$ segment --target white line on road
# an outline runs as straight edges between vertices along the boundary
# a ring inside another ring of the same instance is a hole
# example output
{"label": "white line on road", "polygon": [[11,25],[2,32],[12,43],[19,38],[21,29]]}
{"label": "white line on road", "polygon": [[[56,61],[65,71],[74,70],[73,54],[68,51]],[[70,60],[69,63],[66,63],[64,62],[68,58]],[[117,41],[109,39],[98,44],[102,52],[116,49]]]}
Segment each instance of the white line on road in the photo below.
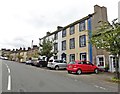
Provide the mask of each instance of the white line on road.
{"label": "white line on road", "polygon": [[101,87],[100,88],[105,90],[107,88]]}
{"label": "white line on road", "polygon": [[98,88],[100,86],[95,85],[94,86]]}
{"label": "white line on road", "polygon": [[8,79],[8,85],[7,90],[11,90],[11,76],[9,74]]}
{"label": "white line on road", "polygon": [[8,70],[9,75],[10,73],[10,69],[8,65],[6,64],[5,64]]}
{"label": "white line on road", "polygon": [[8,83],[7,90],[11,90],[11,81],[10,70],[9,66],[6,64],[5,64],[8,70],[9,75],[8,76]]}
{"label": "white line on road", "polygon": [[106,88],[96,85],[94,85],[95,87],[106,90]]}
{"label": "white line on road", "polygon": [[7,64],[5,62],[6,67],[9,68]]}
{"label": "white line on road", "polygon": [[8,67],[8,72],[10,75],[10,69]]}

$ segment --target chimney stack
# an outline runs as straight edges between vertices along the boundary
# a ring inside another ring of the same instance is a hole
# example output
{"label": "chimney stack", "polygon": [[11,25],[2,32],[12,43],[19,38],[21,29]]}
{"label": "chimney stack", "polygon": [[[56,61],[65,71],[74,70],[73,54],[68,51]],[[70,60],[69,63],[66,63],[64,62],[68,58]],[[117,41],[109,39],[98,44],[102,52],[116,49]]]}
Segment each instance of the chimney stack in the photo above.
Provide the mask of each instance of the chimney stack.
{"label": "chimney stack", "polygon": [[59,30],[63,28],[62,26],[57,26],[57,30]]}

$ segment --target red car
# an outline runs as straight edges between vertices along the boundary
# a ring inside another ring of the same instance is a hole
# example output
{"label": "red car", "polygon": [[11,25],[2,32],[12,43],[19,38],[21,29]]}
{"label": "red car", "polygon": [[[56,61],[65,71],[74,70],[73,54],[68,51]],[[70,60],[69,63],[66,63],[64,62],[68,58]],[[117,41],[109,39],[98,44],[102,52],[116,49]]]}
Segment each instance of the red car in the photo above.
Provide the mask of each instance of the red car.
{"label": "red car", "polygon": [[90,72],[95,72],[97,74],[99,71],[98,67],[94,65],[88,61],[81,61],[77,60],[79,61],[74,61],[70,62],[67,66],[67,70],[69,74],[70,73],[74,72],[78,74]]}

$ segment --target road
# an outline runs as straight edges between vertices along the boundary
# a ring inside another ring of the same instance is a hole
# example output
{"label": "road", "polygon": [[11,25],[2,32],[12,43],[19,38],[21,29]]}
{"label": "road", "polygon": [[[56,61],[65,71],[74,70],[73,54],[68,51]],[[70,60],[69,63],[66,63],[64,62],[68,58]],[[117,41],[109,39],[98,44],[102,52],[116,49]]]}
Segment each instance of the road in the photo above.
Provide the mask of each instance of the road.
{"label": "road", "polygon": [[57,71],[53,70],[51,70],[43,68],[39,68],[32,66],[19,63],[11,61],[1,60],[0,59],[0,63],[2,64],[2,72],[2,92],[118,92],[118,86],[119,85],[106,82],[102,82],[98,79],[94,79],[94,75],[96,75],[97,74],[93,74],[91,77],[91,78],[87,76],[88,74],[79,75],[69,74],[64,70]]}

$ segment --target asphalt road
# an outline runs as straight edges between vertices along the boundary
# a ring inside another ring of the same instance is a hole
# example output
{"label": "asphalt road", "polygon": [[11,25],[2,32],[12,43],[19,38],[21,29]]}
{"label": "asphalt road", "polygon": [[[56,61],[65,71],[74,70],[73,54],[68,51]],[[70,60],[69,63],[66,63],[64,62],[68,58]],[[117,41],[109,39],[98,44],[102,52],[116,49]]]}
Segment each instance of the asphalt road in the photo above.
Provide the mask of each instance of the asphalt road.
{"label": "asphalt road", "polygon": [[[2,70],[2,92],[118,92],[118,86],[117,84],[105,83],[101,82],[98,78],[98,80],[95,78],[94,80],[94,75],[96,75],[95,73],[92,77],[93,78],[88,78],[87,74],[85,75],[79,75],[69,74],[64,70],[57,71],[53,70],[49,70],[44,68],[39,68],[32,66],[19,63],[11,61],[1,60],[0,59],[0,63],[2,62]],[[1,73],[0,76],[1,78]]]}

